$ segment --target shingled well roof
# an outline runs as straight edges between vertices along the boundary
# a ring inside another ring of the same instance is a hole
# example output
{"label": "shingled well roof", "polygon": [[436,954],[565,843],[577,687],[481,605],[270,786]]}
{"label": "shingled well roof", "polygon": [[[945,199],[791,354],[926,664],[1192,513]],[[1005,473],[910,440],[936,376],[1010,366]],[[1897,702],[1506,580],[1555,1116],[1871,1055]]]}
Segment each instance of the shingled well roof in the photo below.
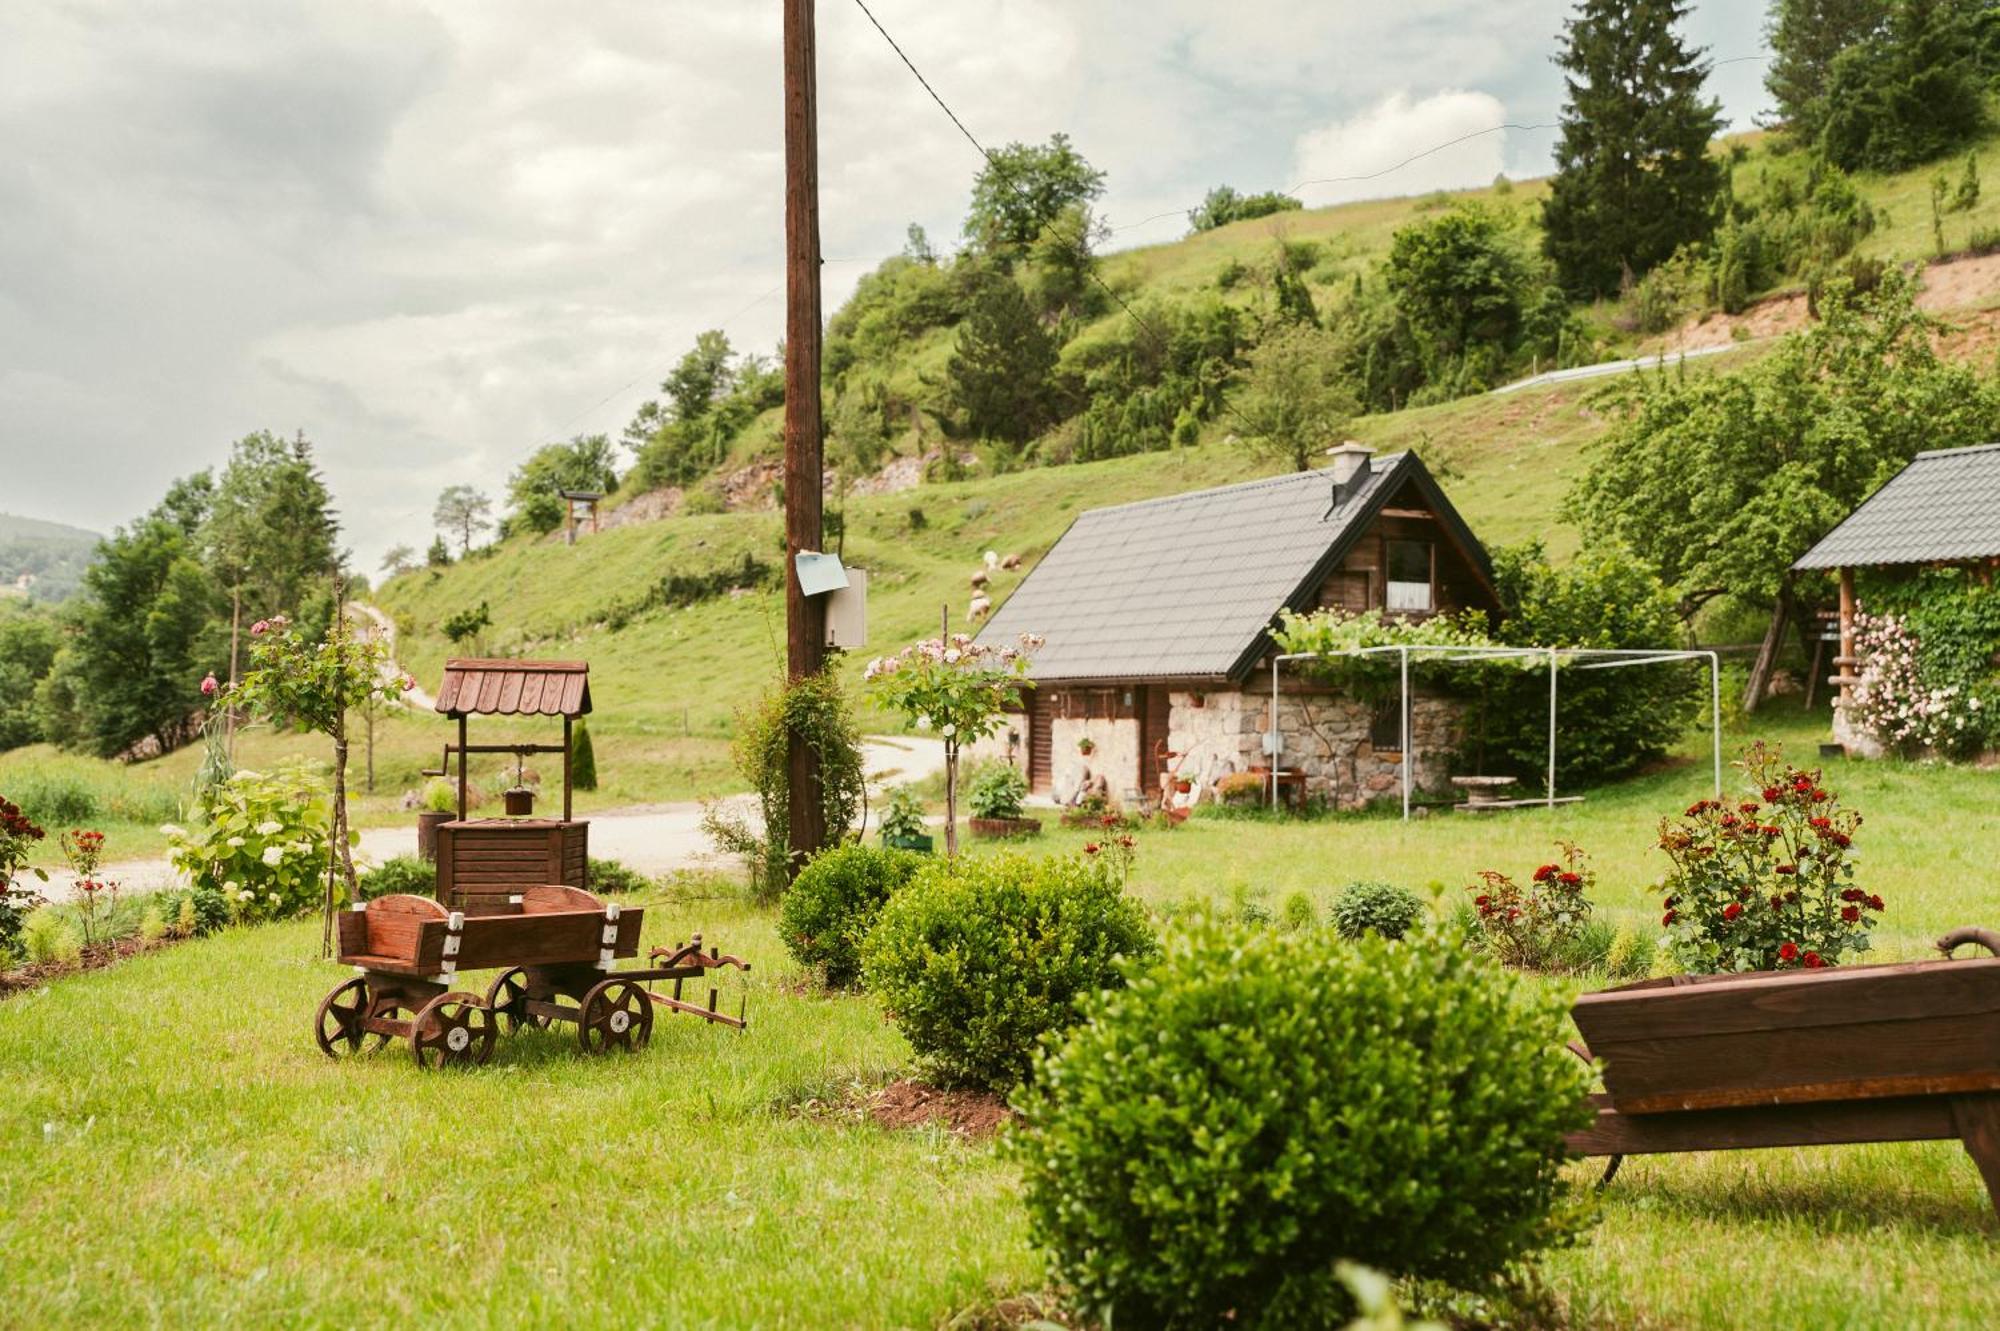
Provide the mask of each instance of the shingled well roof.
{"label": "shingled well roof", "polygon": [[1006,645],[1023,632],[1041,633],[1048,640],[1034,658],[1034,678],[1049,681],[1241,678],[1266,648],[1265,631],[1282,608],[1301,608],[1386,501],[1412,480],[1486,574],[1486,556],[1416,456],[1406,452],[1373,457],[1368,476],[1330,512],[1335,491],[1331,470],[1308,471],[1083,513],[981,630],[980,641]]}
{"label": "shingled well roof", "polygon": [[1891,564],[1948,562],[2000,556],[2000,444],[1922,452],[1792,566],[1801,571]]}

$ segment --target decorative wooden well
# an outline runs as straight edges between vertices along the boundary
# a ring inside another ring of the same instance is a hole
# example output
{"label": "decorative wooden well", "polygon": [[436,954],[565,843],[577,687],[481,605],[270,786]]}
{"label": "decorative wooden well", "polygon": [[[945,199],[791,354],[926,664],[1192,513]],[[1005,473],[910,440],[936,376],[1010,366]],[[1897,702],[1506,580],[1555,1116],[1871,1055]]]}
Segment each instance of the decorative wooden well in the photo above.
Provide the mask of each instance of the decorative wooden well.
{"label": "decorative wooden well", "polygon": [[[458,817],[437,827],[437,899],[453,910],[504,904],[531,887],[557,884],[588,890],[587,822],[572,819],[571,735],[575,718],[591,711],[587,662],[448,659],[435,710],[457,721],[458,741],[445,747],[445,774],[457,759]],[[519,817],[469,818],[467,755],[479,754],[562,755],[562,807],[560,819]],[[558,716],[562,718],[562,744],[472,744],[469,737],[470,716]]]}

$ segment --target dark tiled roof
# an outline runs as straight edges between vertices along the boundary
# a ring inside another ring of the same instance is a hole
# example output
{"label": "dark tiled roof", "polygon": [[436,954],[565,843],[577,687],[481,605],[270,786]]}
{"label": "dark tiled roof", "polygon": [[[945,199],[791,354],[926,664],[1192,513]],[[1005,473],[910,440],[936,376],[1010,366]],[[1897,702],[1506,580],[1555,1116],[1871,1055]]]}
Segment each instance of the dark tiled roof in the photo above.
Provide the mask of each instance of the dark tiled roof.
{"label": "dark tiled roof", "polygon": [[446,661],[444,679],[437,696],[436,710],[447,715],[524,715],[577,716],[591,712],[587,662],[570,661],[521,661],[486,659],[451,659]]}
{"label": "dark tiled roof", "polygon": [[1384,502],[1408,481],[1416,480],[1442,521],[1455,530],[1484,572],[1485,555],[1413,453],[1375,456],[1367,480],[1330,514],[1334,486],[1328,470],[1309,471],[1082,513],[981,631],[980,641],[1005,645],[1027,631],[1048,639],[1034,659],[1037,680],[1219,679],[1239,676],[1264,651],[1264,631],[1278,613],[1315,589]]}
{"label": "dark tiled roof", "polygon": [[1921,453],[1792,566],[1800,570],[1975,559],[2000,555],[2000,443]]}

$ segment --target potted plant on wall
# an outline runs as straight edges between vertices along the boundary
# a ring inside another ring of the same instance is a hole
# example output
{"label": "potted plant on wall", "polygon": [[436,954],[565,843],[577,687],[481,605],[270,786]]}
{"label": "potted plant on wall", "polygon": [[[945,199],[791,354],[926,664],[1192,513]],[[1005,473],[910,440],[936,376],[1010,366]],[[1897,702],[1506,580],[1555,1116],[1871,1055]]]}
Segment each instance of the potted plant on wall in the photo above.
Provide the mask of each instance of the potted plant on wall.
{"label": "potted plant on wall", "polygon": [[457,799],[455,790],[451,784],[441,779],[433,779],[424,786],[417,815],[418,837],[418,855],[424,861],[434,861],[436,857],[436,830],[441,824],[455,819],[457,811]]}
{"label": "potted plant on wall", "polygon": [[1096,745],[1092,738],[1087,735],[1080,738],[1077,742],[1077,747],[1080,754],[1087,756],[1094,752]]}
{"label": "potted plant on wall", "polygon": [[891,790],[879,827],[884,846],[929,854],[934,850],[934,841],[926,829],[923,806],[911,788],[904,786]]}
{"label": "potted plant on wall", "polygon": [[981,838],[1007,838],[1038,835],[1042,827],[1038,820],[1025,816],[1023,802],[1028,792],[1028,783],[1018,768],[1010,764],[996,763],[985,767],[975,775],[969,786],[968,801],[972,815],[970,825],[972,835]]}

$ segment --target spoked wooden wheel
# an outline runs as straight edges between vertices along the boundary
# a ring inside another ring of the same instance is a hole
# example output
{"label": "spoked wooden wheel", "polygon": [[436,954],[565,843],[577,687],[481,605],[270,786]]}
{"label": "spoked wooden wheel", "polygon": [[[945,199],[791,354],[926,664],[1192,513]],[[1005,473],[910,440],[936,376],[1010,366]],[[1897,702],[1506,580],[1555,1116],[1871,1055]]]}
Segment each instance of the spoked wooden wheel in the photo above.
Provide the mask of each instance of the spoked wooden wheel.
{"label": "spoked wooden wheel", "polygon": [[599,983],[586,994],[578,1013],[577,1024],[580,1043],[586,1054],[603,1054],[614,1048],[630,1050],[643,1047],[649,1042],[653,1021],[652,1001],[640,984],[631,980],[611,979]]}
{"label": "spoked wooden wheel", "polygon": [[314,1033],[318,1045],[326,1055],[335,1059],[360,1053],[365,1045],[371,1050],[380,1048],[387,1038],[367,1032],[362,1025],[364,1017],[371,1015],[376,1002],[364,977],[356,975],[337,986],[321,1001],[315,1018]]}
{"label": "spoked wooden wheel", "polygon": [[499,1020],[501,1029],[510,1036],[524,1027],[547,1029],[551,1022],[547,1015],[531,1014],[528,1010],[529,995],[524,971],[517,967],[502,973],[490,986],[486,996],[486,1006]]}
{"label": "spoked wooden wheel", "polygon": [[421,1068],[482,1065],[490,1056],[495,1041],[496,1027],[494,1016],[475,994],[455,990],[433,998],[420,1009],[413,1020],[409,1040],[413,1056]]}

